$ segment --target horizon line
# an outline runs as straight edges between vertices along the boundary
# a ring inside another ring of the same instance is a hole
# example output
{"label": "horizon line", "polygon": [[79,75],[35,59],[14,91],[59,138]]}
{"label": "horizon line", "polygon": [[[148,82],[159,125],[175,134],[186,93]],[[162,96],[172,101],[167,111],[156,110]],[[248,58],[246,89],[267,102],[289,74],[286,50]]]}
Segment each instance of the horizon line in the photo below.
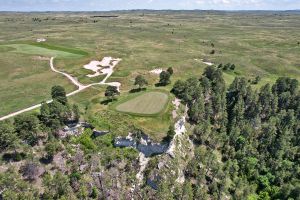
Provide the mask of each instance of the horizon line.
{"label": "horizon line", "polygon": [[130,11],[218,11],[229,12],[248,11],[273,11],[277,12],[292,11],[299,11],[300,13],[300,9],[282,9],[284,10],[278,9],[224,9],[226,10],[220,9],[123,9],[119,10],[120,9],[116,10],[27,10],[29,11],[23,10],[0,10],[0,12],[24,12],[28,13],[33,12],[111,12]]}

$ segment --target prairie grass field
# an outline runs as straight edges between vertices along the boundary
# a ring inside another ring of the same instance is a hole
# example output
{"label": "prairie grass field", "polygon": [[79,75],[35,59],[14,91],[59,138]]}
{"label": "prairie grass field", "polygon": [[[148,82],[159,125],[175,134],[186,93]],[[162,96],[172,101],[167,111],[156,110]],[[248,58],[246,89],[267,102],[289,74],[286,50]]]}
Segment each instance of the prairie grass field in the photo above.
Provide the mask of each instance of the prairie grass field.
{"label": "prairie grass field", "polygon": [[[244,76],[249,79],[253,79],[257,76],[261,76],[261,81],[252,87],[258,88],[265,83],[273,83],[279,76],[288,76],[300,80],[300,15],[296,12],[224,12],[202,11],[137,11],[131,12],[122,11],[113,13],[105,12],[100,15],[115,15],[119,17],[109,18],[95,17],[100,12],[74,12],[20,13],[0,12],[0,116],[19,110],[48,99],[51,87],[58,84],[64,86],[68,93],[76,89],[66,78],[51,71],[49,65],[49,61],[37,58],[37,56],[51,57],[56,56],[55,67],[72,75],[85,84],[101,81],[102,77],[91,79],[85,76],[91,72],[82,68],[92,60],[100,60],[105,56],[109,56],[122,59],[107,82],[117,81],[121,83],[121,97],[126,96],[133,87],[135,77],[141,73],[149,82],[149,89],[154,89],[160,76],[148,72],[152,69],[173,67],[172,83],[179,79],[185,79],[192,76],[200,76],[207,65],[200,60],[204,59],[217,65],[221,63],[234,63],[237,68],[233,71],[224,71],[224,75],[227,85],[231,83],[235,76]],[[71,98],[71,102],[78,102],[82,111],[87,115],[94,114],[110,108],[106,105],[99,104],[104,98],[105,87],[95,87],[82,92]],[[155,122],[159,121],[162,116],[146,118],[133,116],[134,120],[147,129]],[[157,131],[163,132],[168,129],[168,123],[163,123]],[[48,41],[42,43],[36,43],[36,38],[44,38]],[[168,114],[164,114],[165,121],[170,121],[170,108]],[[172,84],[160,89],[167,91],[171,90]],[[215,53],[211,54],[212,49]]]}

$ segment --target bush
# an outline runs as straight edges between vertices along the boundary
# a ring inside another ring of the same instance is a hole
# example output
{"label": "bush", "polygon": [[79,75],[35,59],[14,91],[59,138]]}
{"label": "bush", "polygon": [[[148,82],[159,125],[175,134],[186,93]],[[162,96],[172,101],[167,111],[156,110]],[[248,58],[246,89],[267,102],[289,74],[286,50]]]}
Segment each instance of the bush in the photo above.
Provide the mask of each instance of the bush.
{"label": "bush", "polygon": [[88,129],[86,129],[83,134],[76,139],[76,143],[77,143],[81,144],[84,148],[85,151],[91,150],[95,150],[96,148],[96,146],[93,141],[91,137],[92,133],[92,130]]}

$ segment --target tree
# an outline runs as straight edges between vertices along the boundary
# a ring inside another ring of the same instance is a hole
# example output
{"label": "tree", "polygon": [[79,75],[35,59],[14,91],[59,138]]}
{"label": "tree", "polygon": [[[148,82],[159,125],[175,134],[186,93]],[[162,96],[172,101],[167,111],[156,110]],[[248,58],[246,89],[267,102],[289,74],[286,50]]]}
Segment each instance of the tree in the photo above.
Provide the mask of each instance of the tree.
{"label": "tree", "polygon": [[67,99],[65,89],[61,86],[53,86],[51,90],[51,95],[53,100],[56,100],[64,105],[68,104],[67,103]]}
{"label": "tree", "polygon": [[80,113],[78,105],[74,104],[72,110],[73,114],[73,118],[77,123],[79,121],[80,117]]}
{"label": "tree", "polygon": [[109,86],[106,88],[105,95],[108,99],[113,100],[116,98],[114,97],[118,95],[121,93],[117,90],[119,89],[115,86]]}
{"label": "tree", "polygon": [[233,64],[231,64],[230,68],[231,70],[235,70],[236,66]]}
{"label": "tree", "polygon": [[159,84],[163,86],[165,86],[169,84],[170,83],[170,79],[171,75],[170,73],[166,71],[162,71],[160,74],[160,79]]}
{"label": "tree", "polygon": [[51,115],[49,106],[46,102],[42,102],[41,105],[39,118],[41,122],[45,125],[49,127],[50,125]]}
{"label": "tree", "polygon": [[252,84],[258,84],[260,82],[261,78],[260,76],[256,76],[254,80],[253,79]]}
{"label": "tree", "polygon": [[176,81],[173,87],[172,92],[173,94],[179,98],[183,98],[184,96],[185,91],[187,86],[186,82],[181,80],[177,80],[179,81]]}
{"label": "tree", "polygon": [[196,123],[200,123],[202,119],[203,121],[204,119],[204,113],[205,115],[204,108],[204,101],[202,97],[200,98],[199,98],[194,102],[193,102],[188,111],[188,113],[190,120]]}
{"label": "tree", "polygon": [[19,137],[27,143],[33,146],[33,145],[37,144],[39,137],[39,132],[40,132],[39,128],[40,124],[39,125],[39,120],[36,115],[30,114],[25,114],[17,116],[16,115],[14,122],[15,129]]}
{"label": "tree", "polygon": [[176,134],[174,125],[171,125],[170,124],[169,129],[167,133],[167,138],[169,141],[172,140],[175,135]]}
{"label": "tree", "polygon": [[69,180],[67,176],[58,171],[52,177],[50,174],[46,174],[43,179],[43,183],[45,187],[46,185],[45,191],[43,195],[43,199],[76,199],[76,197],[72,194],[72,190],[69,184]]}
{"label": "tree", "polygon": [[135,78],[135,82],[134,85],[138,85],[138,86],[140,90],[143,86],[148,85],[148,83],[146,79],[141,75],[139,75]]}
{"label": "tree", "polygon": [[170,75],[173,75],[174,71],[172,67],[170,67],[167,69],[167,73],[168,71]]}
{"label": "tree", "polygon": [[225,70],[225,71],[229,69],[230,69],[231,65],[231,63],[228,63],[224,65],[223,70]]}
{"label": "tree", "polygon": [[45,150],[47,154],[47,157],[48,159],[52,159],[55,154],[59,151],[62,149],[60,148],[62,148],[60,143],[55,139],[50,139],[45,146]]}
{"label": "tree", "polygon": [[18,139],[12,124],[8,123],[9,122],[4,122],[0,121],[0,150],[2,151],[4,150],[15,149],[18,143]]}
{"label": "tree", "polygon": [[14,167],[9,167],[7,171],[3,173],[0,173],[0,191],[1,191],[0,195],[0,199],[11,199],[9,200],[15,199],[19,199],[19,200],[23,199],[34,200],[38,200],[39,198],[39,192],[38,190],[34,188],[33,184],[31,184],[24,180],[23,179],[20,175],[15,169]]}

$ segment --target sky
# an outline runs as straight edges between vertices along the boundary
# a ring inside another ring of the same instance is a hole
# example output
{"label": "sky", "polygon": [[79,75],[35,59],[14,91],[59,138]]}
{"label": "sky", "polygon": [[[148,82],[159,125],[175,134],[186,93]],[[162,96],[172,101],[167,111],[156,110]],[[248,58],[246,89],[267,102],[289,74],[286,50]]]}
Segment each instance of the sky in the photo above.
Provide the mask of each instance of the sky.
{"label": "sky", "polygon": [[194,10],[192,9],[209,10],[211,9],[216,10],[289,10],[300,9],[300,0],[0,0],[0,11],[100,11],[119,10],[142,9],[152,9],[159,10],[163,9],[182,10]]}

